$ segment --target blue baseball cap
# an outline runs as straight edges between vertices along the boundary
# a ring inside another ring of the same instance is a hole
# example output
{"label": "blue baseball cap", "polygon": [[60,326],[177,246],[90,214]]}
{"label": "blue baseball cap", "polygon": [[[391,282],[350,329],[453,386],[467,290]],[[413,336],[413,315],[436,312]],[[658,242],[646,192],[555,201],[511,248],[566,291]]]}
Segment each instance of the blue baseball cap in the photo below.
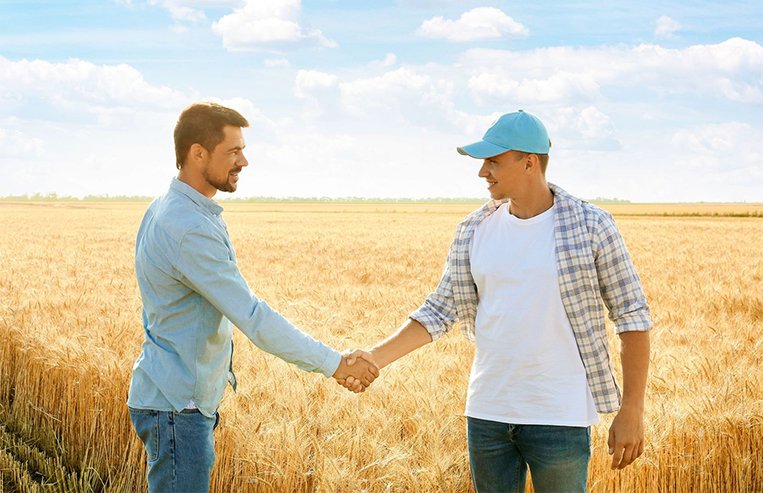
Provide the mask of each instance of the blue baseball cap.
{"label": "blue baseball cap", "polygon": [[479,159],[485,159],[513,150],[536,154],[548,154],[550,147],[550,142],[546,128],[538,118],[519,109],[517,112],[505,114],[498,119],[487,131],[480,141],[461,147],[457,147],[457,151],[461,154],[470,156]]}

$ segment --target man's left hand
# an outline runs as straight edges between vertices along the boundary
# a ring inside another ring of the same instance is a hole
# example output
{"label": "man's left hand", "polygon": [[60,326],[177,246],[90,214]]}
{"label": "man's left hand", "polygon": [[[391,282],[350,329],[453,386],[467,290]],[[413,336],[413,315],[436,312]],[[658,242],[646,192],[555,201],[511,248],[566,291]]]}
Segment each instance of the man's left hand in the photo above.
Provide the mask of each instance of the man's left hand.
{"label": "man's left hand", "polygon": [[634,462],[644,452],[644,437],[643,410],[636,408],[623,406],[614,419],[610,428],[608,441],[609,453],[612,457],[611,469],[622,469]]}
{"label": "man's left hand", "polygon": [[371,354],[361,350],[355,350],[353,351],[344,353],[339,367],[333,376],[339,384],[356,393],[363,392],[379,375],[379,369]]}

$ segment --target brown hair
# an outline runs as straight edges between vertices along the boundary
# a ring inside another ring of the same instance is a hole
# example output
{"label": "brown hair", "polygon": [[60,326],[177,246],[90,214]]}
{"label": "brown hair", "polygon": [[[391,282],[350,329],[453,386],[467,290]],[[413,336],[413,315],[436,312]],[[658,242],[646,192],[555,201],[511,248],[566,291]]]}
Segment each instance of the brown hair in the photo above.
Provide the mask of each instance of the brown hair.
{"label": "brown hair", "polygon": [[[543,174],[545,174],[549,159],[549,153],[544,154],[532,153],[521,151],[516,151],[522,154],[521,159],[525,158],[531,154],[538,156],[540,167]],[[549,147],[551,147],[551,142],[549,139]]]}
{"label": "brown hair", "polygon": [[215,103],[207,102],[193,103],[181,113],[174,130],[174,136],[176,159],[176,168],[181,168],[192,145],[197,143],[211,152],[224,138],[224,126],[248,127],[249,123],[241,114],[234,110]]}
{"label": "brown hair", "polygon": [[521,154],[520,159],[523,159],[532,154],[535,154],[538,158],[541,170],[545,176],[546,169],[549,159],[549,154],[542,154],[530,153],[522,151],[516,151]]}

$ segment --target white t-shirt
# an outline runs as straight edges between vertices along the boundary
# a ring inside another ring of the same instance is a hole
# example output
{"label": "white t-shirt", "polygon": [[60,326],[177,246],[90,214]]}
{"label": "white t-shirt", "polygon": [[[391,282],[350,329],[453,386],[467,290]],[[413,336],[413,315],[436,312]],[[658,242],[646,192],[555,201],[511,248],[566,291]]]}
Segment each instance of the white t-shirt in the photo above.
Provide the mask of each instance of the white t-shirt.
{"label": "white t-shirt", "polygon": [[504,204],[476,227],[470,253],[471,272],[478,290],[479,302],[476,318],[476,351],[471,373],[466,408],[466,416],[505,423],[571,426],[589,426],[599,421],[572,329],[562,303],[558,282],[554,236],[554,207],[532,218],[522,220],[509,213],[508,204]]}

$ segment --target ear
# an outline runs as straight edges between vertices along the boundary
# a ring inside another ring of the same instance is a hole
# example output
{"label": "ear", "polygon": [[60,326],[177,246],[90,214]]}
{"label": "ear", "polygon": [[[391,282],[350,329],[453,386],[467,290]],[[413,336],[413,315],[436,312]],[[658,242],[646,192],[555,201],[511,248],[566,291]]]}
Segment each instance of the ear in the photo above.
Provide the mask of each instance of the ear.
{"label": "ear", "polygon": [[525,172],[530,173],[541,168],[540,167],[539,157],[535,154],[528,154],[525,160]]}
{"label": "ear", "polygon": [[205,158],[208,151],[200,144],[194,142],[189,150],[188,156],[191,160],[198,161],[203,161]]}

